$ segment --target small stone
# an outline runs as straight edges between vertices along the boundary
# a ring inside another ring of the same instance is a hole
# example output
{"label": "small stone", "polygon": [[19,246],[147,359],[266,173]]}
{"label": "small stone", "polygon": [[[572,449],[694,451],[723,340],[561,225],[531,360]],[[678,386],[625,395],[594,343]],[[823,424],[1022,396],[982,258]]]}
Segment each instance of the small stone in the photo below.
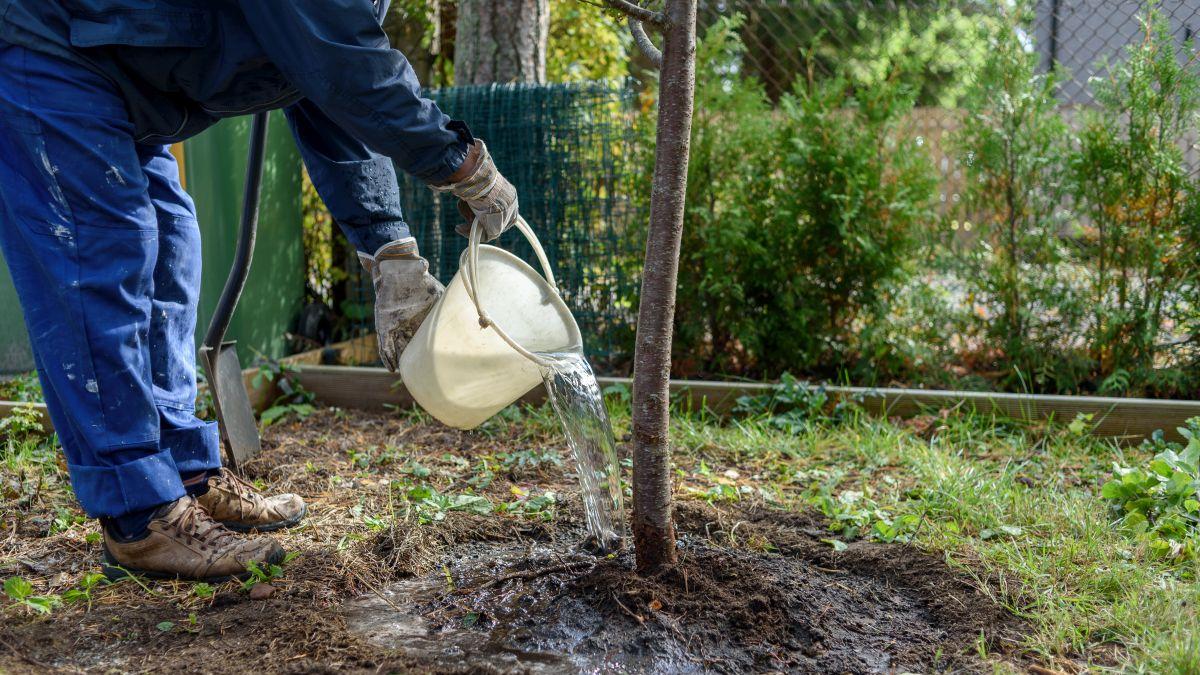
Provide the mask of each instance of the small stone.
{"label": "small stone", "polygon": [[255,600],[264,600],[270,597],[275,592],[276,587],[268,583],[257,583],[249,591],[249,598]]}

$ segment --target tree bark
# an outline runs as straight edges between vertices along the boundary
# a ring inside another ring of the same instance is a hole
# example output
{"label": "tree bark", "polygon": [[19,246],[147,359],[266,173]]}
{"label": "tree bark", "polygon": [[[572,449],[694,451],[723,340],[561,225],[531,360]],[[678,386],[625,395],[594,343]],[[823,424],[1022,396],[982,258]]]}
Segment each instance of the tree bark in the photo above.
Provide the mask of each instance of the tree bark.
{"label": "tree bark", "polygon": [[454,63],[454,85],[520,82],[544,83],[546,79],[546,55],[549,30],[549,0],[459,0]]}
{"label": "tree bark", "polygon": [[671,455],[669,432],[669,386],[673,321],[685,202],[695,84],[696,0],[667,0],[656,138],[656,153],[649,224],[639,309],[634,363],[633,422],[633,504],[632,527],[638,571],[646,575],[676,562],[676,537],[671,511],[672,494]]}

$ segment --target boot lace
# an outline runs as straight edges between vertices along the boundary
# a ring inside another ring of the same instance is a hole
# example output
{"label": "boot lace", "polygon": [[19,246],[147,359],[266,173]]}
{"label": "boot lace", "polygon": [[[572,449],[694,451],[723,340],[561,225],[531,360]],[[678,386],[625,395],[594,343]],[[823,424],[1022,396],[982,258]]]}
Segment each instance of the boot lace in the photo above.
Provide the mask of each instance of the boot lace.
{"label": "boot lace", "polygon": [[254,486],[239,477],[227,468],[221,467],[219,475],[222,485],[221,487],[231,493],[235,497],[237,502],[238,518],[245,518],[247,506],[253,507],[257,505],[261,497]]}
{"label": "boot lace", "polygon": [[168,522],[171,527],[190,544],[197,542],[202,550],[220,550],[223,546],[231,544],[237,540],[235,534],[212,519],[204,509],[200,507],[194,499],[190,499],[188,505],[172,520]]}

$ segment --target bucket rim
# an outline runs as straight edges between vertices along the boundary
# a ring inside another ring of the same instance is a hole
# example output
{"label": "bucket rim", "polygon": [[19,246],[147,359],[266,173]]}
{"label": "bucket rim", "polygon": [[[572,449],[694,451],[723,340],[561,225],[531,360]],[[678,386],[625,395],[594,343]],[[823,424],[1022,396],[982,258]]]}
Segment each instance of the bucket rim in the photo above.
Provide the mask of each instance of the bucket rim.
{"label": "bucket rim", "polygon": [[[565,317],[572,344],[563,348],[567,350],[573,349],[582,350],[583,346],[582,334],[575,317],[556,287],[531,265],[515,254],[503,248],[482,243],[477,246],[480,259],[485,255],[494,257],[511,263],[515,263],[515,267],[528,277],[532,278],[543,290],[560,315]],[[461,277],[464,288],[471,294],[471,274],[464,274],[470,249],[469,248],[460,253],[459,268],[455,275],[455,279]],[[503,329],[493,322],[491,327]]]}

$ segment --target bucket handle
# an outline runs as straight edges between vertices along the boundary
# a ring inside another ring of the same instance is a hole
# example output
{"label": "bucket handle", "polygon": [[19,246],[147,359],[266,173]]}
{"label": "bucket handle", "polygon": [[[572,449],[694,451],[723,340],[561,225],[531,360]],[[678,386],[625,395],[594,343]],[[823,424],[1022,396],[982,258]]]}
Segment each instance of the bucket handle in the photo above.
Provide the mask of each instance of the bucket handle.
{"label": "bucket handle", "polygon": [[[512,338],[491,318],[483,307],[476,291],[479,249],[482,242],[483,229],[477,217],[472,224],[469,237],[465,284],[465,289],[476,309],[481,329],[492,328],[500,338],[518,353],[542,368],[547,368],[551,365],[547,360],[526,349]],[[515,225],[528,241],[542,268],[544,277],[554,292],[559,293],[554,275],[544,250],[535,234],[524,218],[518,215],[515,221]]]}

